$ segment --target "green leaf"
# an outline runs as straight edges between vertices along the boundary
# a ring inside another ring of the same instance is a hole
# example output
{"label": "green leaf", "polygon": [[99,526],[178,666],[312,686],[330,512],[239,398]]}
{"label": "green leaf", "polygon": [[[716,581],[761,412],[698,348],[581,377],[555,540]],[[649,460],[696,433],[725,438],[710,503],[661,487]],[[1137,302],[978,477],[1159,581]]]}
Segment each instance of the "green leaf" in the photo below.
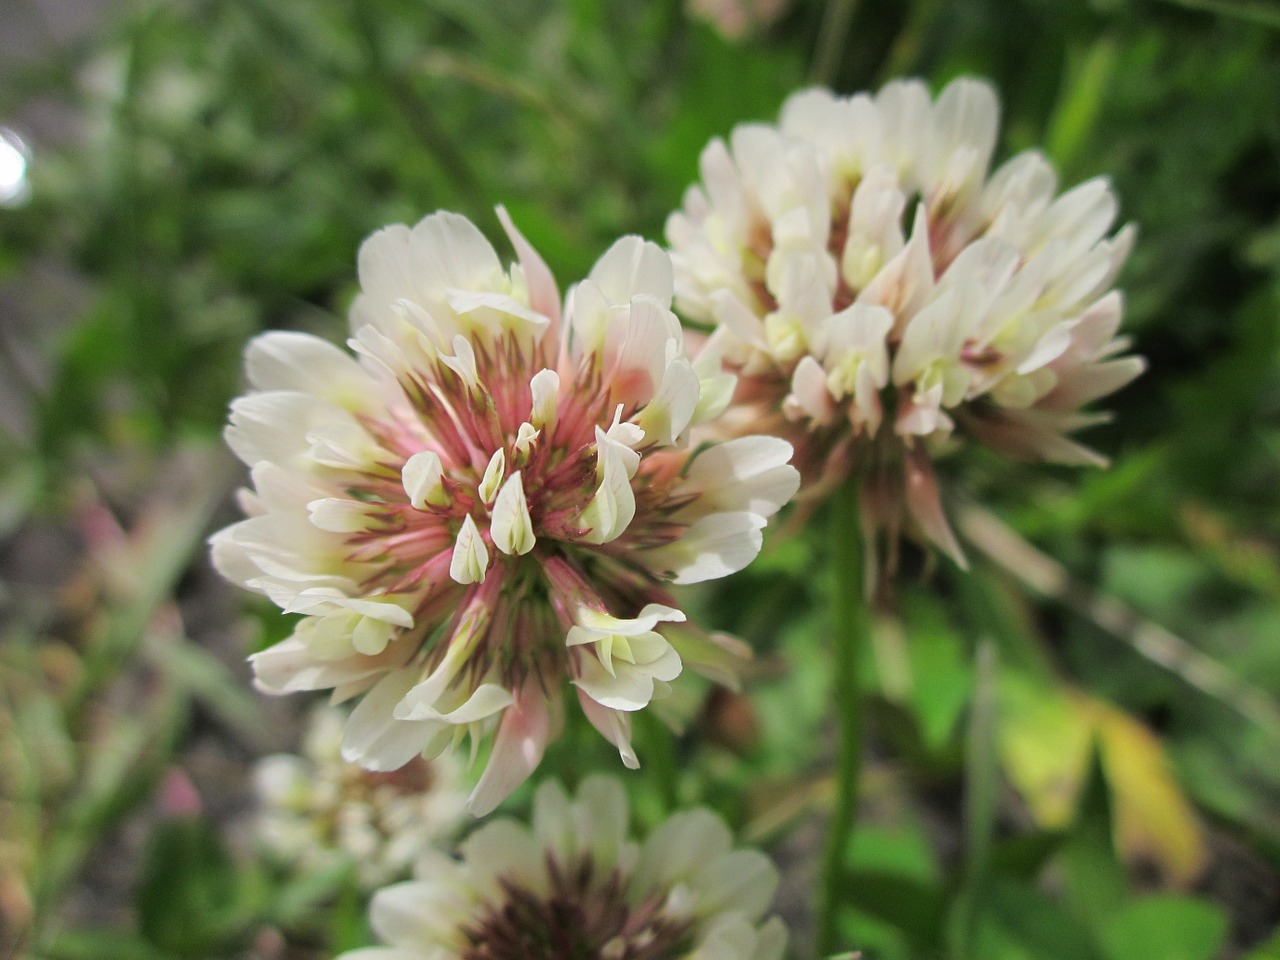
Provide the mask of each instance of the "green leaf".
{"label": "green leaf", "polygon": [[1161,960],[1212,960],[1222,944],[1227,932],[1227,921],[1220,909],[1204,901],[1178,896],[1154,896],[1132,904],[1117,912],[1101,929],[1101,936],[1106,948],[1108,960],[1150,960],[1157,957]]}
{"label": "green leaf", "polygon": [[1098,754],[1095,749],[1077,810],[1076,818],[1061,848],[1061,860],[1068,896],[1078,911],[1095,926],[1123,905],[1128,898],[1125,871],[1115,854],[1109,790]]}
{"label": "green leaf", "polygon": [[969,699],[974,676],[971,660],[962,637],[948,622],[946,614],[935,604],[917,604],[912,606],[908,622],[908,654],[912,681],[910,699],[926,745],[935,752],[947,744]]}
{"label": "green leaf", "polygon": [[145,937],[161,949],[181,957],[199,957],[220,951],[246,929],[252,914],[247,880],[232,860],[214,826],[204,819],[191,818],[160,821],[150,838],[136,895],[139,926]]}
{"label": "green leaf", "polygon": [[933,953],[941,944],[946,912],[946,895],[942,888],[904,875],[885,871],[855,869],[848,874],[848,903],[859,911],[900,931],[903,939],[913,947],[912,955]]}
{"label": "green leaf", "polygon": [[[1002,882],[992,885],[984,902],[986,908],[978,923],[975,957],[985,960],[1111,960],[1080,921],[1060,905],[1042,894],[1021,884]],[[1146,960],[1162,955],[1153,952]]]}

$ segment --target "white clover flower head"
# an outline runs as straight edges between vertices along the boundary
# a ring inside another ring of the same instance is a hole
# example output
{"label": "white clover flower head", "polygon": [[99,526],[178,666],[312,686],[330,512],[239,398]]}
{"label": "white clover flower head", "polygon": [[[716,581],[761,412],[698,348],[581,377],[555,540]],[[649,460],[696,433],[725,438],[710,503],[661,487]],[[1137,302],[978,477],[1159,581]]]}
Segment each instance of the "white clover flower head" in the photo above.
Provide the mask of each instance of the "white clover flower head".
{"label": "white clover flower head", "polygon": [[674,814],[639,844],[629,839],[626,796],[617,779],[596,775],[585,779],[572,800],[557,783],[543,783],[536,794],[531,828],[505,819],[483,825],[462,844],[460,862],[431,851],[418,863],[418,880],[384,888],[371,903],[372,928],[388,946],[362,949],[343,954],[338,960],[562,960],[578,956],[615,960],[781,960],[787,933],[778,917],[763,920],[779,880],[771,863],[760,851],[733,848],[730,830],[705,808]]}
{"label": "white clover flower head", "polygon": [[727,655],[714,639],[687,625],[665,583],[695,583],[737,572],[759,553],[762,527],[799,486],[788,442],[755,436],[690,447],[688,431],[722,410],[731,388],[719,367],[691,364],[672,305],[670,260],[658,246],[633,237],[618,240],[568,296],[564,310],[548,267],[499,210],[520,262],[506,271],[488,242],[466,218],[446,212],[377,232],[362,245],[359,258],[361,293],[351,309],[353,356],[303,333],[269,333],[250,343],[246,360],[252,392],[233,403],[226,441],[250,468],[254,489],[242,497],[248,518],[213,536],[213,559],[223,575],[304,617],[290,638],[252,657],[258,687],[271,692],[332,689],[335,702],[363,695],[346,726],[343,755],[373,770],[393,770],[417,756],[433,757],[470,735],[473,748],[496,727],[491,756],[469,803],[476,816],[489,811],[533,771],[561,719],[561,688],[570,681],[587,716],[633,768],[629,717],[662,694],[686,663],[723,678]]}
{"label": "white clover flower head", "polygon": [[304,874],[345,859],[355,865],[361,887],[371,890],[407,876],[423,849],[449,840],[457,834],[465,817],[467,792],[463,785],[462,766],[454,756],[445,755],[428,762],[419,757],[394,772],[374,773],[341,758],[341,744],[346,717],[342,708],[322,705],[311,712],[300,754],[275,754],[259,759],[252,774],[258,805],[252,824],[253,836],[269,858]]}
{"label": "white clover flower head", "polygon": [[940,505],[931,458],[966,436],[1016,458],[1102,465],[1104,459],[1066,436],[1104,417],[1080,412],[1083,406],[1120,388],[1143,371],[1142,359],[1121,354],[1129,342],[1116,336],[1123,304],[1112,285],[1135,237],[1131,225],[1109,235],[1118,207],[1109,182],[1098,177],[1057,196],[1056,172],[1040,152],[1023,152],[990,173],[1000,114],[995,91],[983,81],[960,77],[933,99],[920,80],[892,81],[877,93],[841,97],[821,88],[802,91],[786,101],[778,125],[748,124],[711,143],[701,156],[702,183],[691,187],[666,229],[675,269],[676,306],[692,319],[716,325],[708,344],[740,378],[734,422],[793,440],[807,491],[821,494],[855,470],[864,476],[863,526],[869,540],[884,526],[893,540],[903,522],[964,563]]}

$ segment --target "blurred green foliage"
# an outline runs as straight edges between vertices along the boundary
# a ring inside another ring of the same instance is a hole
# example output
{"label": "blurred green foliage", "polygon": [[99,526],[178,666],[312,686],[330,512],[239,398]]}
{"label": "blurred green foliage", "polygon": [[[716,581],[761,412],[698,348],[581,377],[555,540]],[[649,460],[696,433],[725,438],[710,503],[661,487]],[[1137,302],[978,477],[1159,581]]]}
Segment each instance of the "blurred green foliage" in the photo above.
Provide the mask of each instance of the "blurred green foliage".
{"label": "blurred green foliage", "polygon": [[[878,623],[868,662],[874,737],[842,933],[871,960],[953,956],[994,960],[1196,960],[1274,957],[1280,906],[1280,713],[1280,17],[1266,0],[1004,0],[796,3],[733,39],[676,3],[188,0],[124,3],[89,36],[47,58],[9,67],[0,91],[0,120],[44,99],[71,106],[82,121],[71,138],[35,144],[30,203],[0,213],[0,279],[54,335],[25,394],[29,423],[0,437],[0,527],[73,526],[87,477],[130,529],[158,498],[163,465],[217,434],[239,382],[242,343],[256,331],[281,326],[341,338],[359,241],[375,228],[444,207],[466,213],[496,237],[495,203],[503,203],[562,280],[580,276],[614,236],[633,231],[658,239],[708,140],[746,119],[769,120],[826,49],[837,89],[873,88],[893,75],[922,74],[937,88],[959,72],[991,76],[1004,98],[1003,155],[1040,144],[1069,183],[1108,173],[1141,237],[1126,273],[1127,327],[1152,369],[1110,403],[1116,420],[1089,437],[1116,460],[1109,473],[1016,467],[981,455],[946,464],[949,486],[996,517],[1011,538],[976,548],[973,574],[941,567],[902,587],[900,617]],[[363,910],[341,875],[292,885],[265,884],[204,820],[154,824],[130,928],[80,931],[49,922],[95,844],[144,800],[197,709],[234,717],[239,690],[210,656],[157,652],[154,618],[201,555],[197,532],[177,524],[148,556],[140,592],[102,601],[91,628],[69,629],[61,612],[28,603],[6,621],[3,747],[26,778],[9,787],[4,841],[37,903],[25,926],[7,898],[8,932],[51,957],[231,956],[263,925],[283,929],[302,957],[364,942]],[[696,596],[706,621],[746,637],[760,653],[748,700],[687,697],[670,708],[687,725],[679,739],[648,723],[636,735],[654,774],[635,785],[640,820],[654,822],[673,801],[710,803],[790,861],[814,857],[801,827],[830,804],[825,545],[813,533],[781,541],[745,574]],[[590,732],[571,728],[549,754],[548,767],[568,778],[615,760]],[[139,668],[157,678],[142,725],[106,693]],[[1038,589],[1007,545],[1029,543],[1065,573],[1057,589]],[[41,316],[49,276],[75,278],[74,314]],[[200,525],[226,484],[209,468],[202,494],[179,503]],[[51,644],[71,652],[81,684],[47,683]],[[784,895],[803,955],[805,890]],[[334,922],[318,929],[304,919],[322,902]],[[974,666],[979,646],[992,650],[989,674]],[[3,330],[7,357],[22,334]],[[993,716],[973,707],[985,688]]]}

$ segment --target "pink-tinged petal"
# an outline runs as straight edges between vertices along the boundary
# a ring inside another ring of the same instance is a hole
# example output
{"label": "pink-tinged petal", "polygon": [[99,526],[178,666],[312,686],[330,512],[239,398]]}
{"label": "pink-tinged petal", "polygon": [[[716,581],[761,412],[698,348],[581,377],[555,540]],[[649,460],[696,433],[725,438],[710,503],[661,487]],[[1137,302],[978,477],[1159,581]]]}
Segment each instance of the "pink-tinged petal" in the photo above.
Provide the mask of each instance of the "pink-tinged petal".
{"label": "pink-tinged petal", "polygon": [[863,362],[859,367],[854,390],[854,403],[849,410],[850,421],[856,427],[864,425],[867,435],[873,436],[877,433],[884,413],[879,390],[885,385],[870,363]]}
{"label": "pink-tinged petal", "polygon": [[584,713],[595,728],[604,738],[618,749],[624,765],[629,769],[639,769],[640,764],[631,743],[631,719],[629,714],[605,707],[596,702],[582,690],[578,690],[579,703]]}
{"label": "pink-tinged petal", "polygon": [[1097,421],[1080,422],[1078,418],[1035,409],[1023,411],[992,410],[983,414],[966,416],[965,427],[981,441],[1008,458],[1019,461],[1059,463],[1069,465],[1105,468],[1109,463],[1108,459],[1095,451],[1066,437],[1065,433]]}
{"label": "pink-tinged petal", "polygon": [[1146,370],[1146,361],[1140,357],[1123,357],[1069,371],[1061,376],[1058,386],[1037,404],[1039,408],[1053,411],[1070,412],[1121,389]]}
{"label": "pink-tinged petal", "polygon": [[962,569],[968,569],[967,561],[945,517],[931,460],[922,447],[917,446],[907,451],[903,461],[906,506],[912,518],[927,538],[950,557]]}
{"label": "pink-tinged petal", "polygon": [[837,407],[828,387],[828,373],[812,355],[805,355],[797,364],[791,380],[791,392],[784,401],[783,410],[789,419],[798,420],[808,417],[815,425],[825,425],[835,420]]}
{"label": "pink-tinged petal", "polygon": [[507,707],[499,724],[489,761],[466,805],[474,817],[482,817],[493,811],[507,796],[526,780],[541,761],[549,736],[549,714],[546,696],[536,682],[528,684],[518,692],[511,706]]}
{"label": "pink-tinged petal", "polygon": [[928,436],[940,430],[949,430],[951,425],[950,418],[942,411],[943,385],[938,383],[923,393],[914,393],[907,396],[900,408],[895,424],[895,429],[898,434],[904,436]]}
{"label": "pink-tinged petal", "polygon": [[559,291],[551,271],[536,250],[516,227],[505,207],[500,205],[496,208],[498,217],[518,257],[527,287],[530,307],[552,320],[553,324],[558,324],[561,310]]}
{"label": "pink-tinged petal", "polygon": [[669,344],[676,346],[679,342],[679,326],[674,314],[651,296],[636,296],[628,304],[610,308],[602,351],[603,379],[608,383],[612,402],[638,407],[650,402],[671,356]]}

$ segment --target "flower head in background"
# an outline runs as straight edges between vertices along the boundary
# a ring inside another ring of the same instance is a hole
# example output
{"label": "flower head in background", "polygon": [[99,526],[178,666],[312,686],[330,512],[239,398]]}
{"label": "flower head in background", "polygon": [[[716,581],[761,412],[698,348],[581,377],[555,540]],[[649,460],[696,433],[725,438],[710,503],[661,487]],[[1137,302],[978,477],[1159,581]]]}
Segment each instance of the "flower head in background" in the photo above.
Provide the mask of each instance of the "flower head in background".
{"label": "flower head in background", "polygon": [[892,551],[904,522],[964,563],[941,507],[931,458],[968,436],[1010,457],[1099,465],[1102,457],[1066,436],[1102,418],[1080,408],[1126,384],[1144,368],[1139,357],[1118,357],[1128,342],[1118,337],[1122,298],[1111,286],[1134,240],[1131,226],[1110,235],[1118,204],[1107,180],[1094,178],[1058,196],[1056,172],[1041,154],[1028,150],[989,173],[999,120],[997,96],[986,82],[955,80],[934,101],[920,80],[891,82],[876,94],[841,97],[817,88],[790,97],[777,126],[743,125],[702,153],[701,179],[666,225],[676,276],[676,304],[689,318],[716,324],[707,350],[721,353],[740,380],[732,420],[791,439],[808,491],[820,494],[856,471],[863,477],[863,529],[870,542],[884,529]]}
{"label": "flower head in background", "polygon": [[343,859],[355,864],[361,886],[369,890],[405,877],[424,849],[450,840],[461,828],[467,795],[459,762],[448,753],[429,762],[417,757],[397,771],[376,774],[341,758],[341,743],[346,716],[340,707],[320,706],[311,713],[300,755],[278,754],[262,758],[254,768],[254,784],[260,806],[253,823],[255,838],[271,857],[306,874]]}
{"label": "flower head in background", "polygon": [[618,781],[596,776],[586,779],[572,801],[556,783],[543,784],[536,794],[532,830],[506,819],[484,825],[463,843],[461,862],[428,852],[418,867],[419,880],[389,887],[376,894],[371,905],[372,928],[389,945],[345,953],[339,960],[561,960],[580,956],[627,960],[781,960],[787,932],[776,917],[760,924],[777,886],[777,874],[767,858],[756,850],[733,849],[730,831],[716,816],[702,809],[674,814],[639,845],[629,840],[626,797]]}
{"label": "flower head in background", "polygon": [[363,695],[347,723],[342,755],[374,770],[393,770],[419,755],[433,757],[470,734],[473,747],[496,727],[490,759],[469,802],[476,816],[489,811],[534,770],[558,722],[564,681],[571,682],[589,719],[634,768],[629,716],[663,693],[685,664],[722,672],[726,653],[712,638],[687,626],[664,582],[691,583],[722,577],[747,565],[760,549],[762,527],[799,486],[789,443],[753,436],[689,448],[687,432],[725,408],[735,384],[714,362],[701,367],[689,361],[671,304],[673,278],[667,254],[635,237],[619,240],[569,294],[563,314],[556,285],[546,265],[500,211],[521,263],[506,270],[490,244],[464,216],[437,212],[413,227],[391,226],[368,238],[358,256],[362,292],[352,307],[352,356],[321,340],[303,334],[271,333],[254,340],[246,354],[252,393],[233,402],[227,442],[251,470],[254,489],[242,497],[247,518],[213,537],[214,561],[225,576],[304,616],[291,637],[252,658],[257,684],[272,693],[332,688],[335,702]]}

